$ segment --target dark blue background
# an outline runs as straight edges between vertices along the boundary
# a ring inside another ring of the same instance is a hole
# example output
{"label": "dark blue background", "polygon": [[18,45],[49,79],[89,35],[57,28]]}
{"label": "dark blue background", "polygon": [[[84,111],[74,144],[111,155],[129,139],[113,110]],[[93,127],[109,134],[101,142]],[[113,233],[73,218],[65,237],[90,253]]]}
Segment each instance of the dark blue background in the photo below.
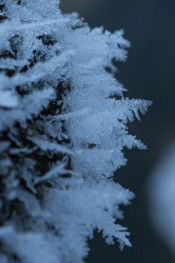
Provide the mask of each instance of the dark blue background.
{"label": "dark blue background", "polygon": [[155,233],[149,220],[145,186],[146,181],[151,170],[158,159],[165,146],[175,139],[175,120],[174,116],[175,110],[175,11],[175,0],[62,0],[61,6],[64,12],[68,12],[77,11],[88,22],[91,27],[94,27],[103,25],[105,29],[112,31],[123,28],[125,31],[125,37],[131,42],[131,46],[127,63],[121,63],[117,64],[120,72],[117,77],[129,91],[125,94],[131,98],[141,98],[153,101],[153,105],[147,114],[143,116],[141,122],[136,121],[129,126],[130,133],[137,135],[148,147],[148,151],[139,151],[135,149],[130,151],[125,150],[128,161],[127,166],[122,168],[116,172],[116,180],[124,186],[130,189],[136,194],[136,198],[131,206],[124,208],[125,214],[125,219],[122,224],[128,226],[131,236],[131,241],[134,248],[125,248],[124,252],[120,252],[117,246],[107,246],[98,234],[95,239],[90,242],[91,250],[86,263],[115,263],[113,262],[126,263],[132,262],[137,263],[171,263],[175,261],[164,244]]}

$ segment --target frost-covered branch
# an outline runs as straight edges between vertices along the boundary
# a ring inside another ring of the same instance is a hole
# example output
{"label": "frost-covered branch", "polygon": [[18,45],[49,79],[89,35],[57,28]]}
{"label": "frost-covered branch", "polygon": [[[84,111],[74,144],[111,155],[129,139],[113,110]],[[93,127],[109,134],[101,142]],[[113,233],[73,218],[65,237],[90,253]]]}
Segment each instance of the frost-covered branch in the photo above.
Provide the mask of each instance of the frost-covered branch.
{"label": "frost-covered branch", "polygon": [[58,0],[47,1],[25,0],[20,1],[12,0],[2,0],[0,4],[0,117],[0,174],[0,262],[19,263],[81,263],[88,253],[87,239],[93,237],[94,230],[102,231],[104,237],[107,243],[112,244],[117,240],[121,248],[131,245],[128,239],[129,234],[126,227],[120,226],[117,219],[123,218],[119,205],[127,205],[135,195],[112,180],[114,172],[127,162],[123,152],[123,147],[145,149],[145,145],[133,135],[128,134],[127,123],[135,118],[140,119],[139,112],[144,114],[151,102],[124,98],[123,92],[124,88],[114,77],[115,69],[111,60],[125,61],[127,56],[128,41],[124,39],[122,30],[111,33],[101,28],[90,29],[87,23],[80,19],[76,13],[64,15],[60,12]]}

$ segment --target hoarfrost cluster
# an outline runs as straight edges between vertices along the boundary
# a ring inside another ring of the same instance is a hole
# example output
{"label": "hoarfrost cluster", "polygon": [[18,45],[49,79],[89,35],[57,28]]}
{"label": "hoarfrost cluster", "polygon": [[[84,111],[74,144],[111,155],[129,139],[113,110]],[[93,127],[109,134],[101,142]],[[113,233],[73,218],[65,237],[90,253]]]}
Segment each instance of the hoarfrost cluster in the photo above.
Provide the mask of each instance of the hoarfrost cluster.
{"label": "hoarfrost cluster", "polygon": [[113,173],[120,167],[127,163],[122,151],[124,147],[131,148],[135,146],[141,149],[145,149],[144,144],[128,133],[127,122],[139,117],[138,112],[144,113],[151,102],[129,99],[123,97],[124,87],[114,78],[115,68],[111,60],[124,61],[127,55],[125,48],[129,47],[129,42],[124,39],[122,30],[111,33],[101,28],[90,29],[88,25],[74,13],[66,15],[61,13],[58,0],[44,0],[40,1],[32,0],[0,0],[0,136],[1,140],[0,145],[0,242],[1,246],[0,255],[0,262],[48,263],[69,262],[75,263],[82,262],[88,253],[87,239],[93,237],[94,230],[102,232],[107,243],[112,244],[116,239],[122,249],[124,245],[131,246],[128,238],[129,234],[126,228],[118,224],[117,220],[123,217],[119,208],[120,204],[127,205],[134,196],[131,192],[113,181]]}

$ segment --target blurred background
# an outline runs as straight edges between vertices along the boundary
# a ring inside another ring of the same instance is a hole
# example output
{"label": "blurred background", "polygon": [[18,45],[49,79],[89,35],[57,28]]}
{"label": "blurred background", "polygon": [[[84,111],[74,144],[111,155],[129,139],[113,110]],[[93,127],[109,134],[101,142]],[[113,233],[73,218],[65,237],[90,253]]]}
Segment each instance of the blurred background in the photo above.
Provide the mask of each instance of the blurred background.
{"label": "blurred background", "polygon": [[62,12],[68,13],[74,11],[78,12],[88,23],[91,27],[104,26],[104,28],[112,32],[118,29],[124,29],[126,38],[131,42],[131,46],[127,62],[117,64],[118,69],[117,78],[129,91],[124,95],[133,98],[141,98],[153,101],[153,105],[142,119],[141,122],[137,121],[129,125],[129,130],[132,134],[136,134],[148,147],[148,151],[140,151],[136,149],[125,151],[126,156],[128,159],[128,164],[116,172],[115,179],[123,186],[133,191],[136,195],[132,205],[123,208],[125,217],[121,224],[127,226],[131,234],[130,239],[134,248],[127,248],[122,252],[119,251],[117,244],[113,246],[106,245],[100,234],[96,234],[94,239],[89,243],[91,249],[88,257],[86,263],[127,263],[131,262],[140,263],[171,263],[175,262],[175,258],[173,258],[168,249],[156,234],[150,220],[148,210],[147,197],[149,189],[146,185],[149,175],[165,147],[175,140],[175,120],[174,116],[175,108],[175,8],[175,0],[66,0],[62,0],[61,5]]}

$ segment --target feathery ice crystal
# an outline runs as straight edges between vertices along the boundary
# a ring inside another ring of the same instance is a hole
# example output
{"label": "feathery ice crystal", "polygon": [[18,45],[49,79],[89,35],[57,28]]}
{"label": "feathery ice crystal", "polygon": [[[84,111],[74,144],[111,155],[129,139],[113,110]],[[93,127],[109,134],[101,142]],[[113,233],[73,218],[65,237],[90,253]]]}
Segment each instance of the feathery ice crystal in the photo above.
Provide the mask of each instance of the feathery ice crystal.
{"label": "feathery ice crystal", "polygon": [[125,245],[130,246],[127,229],[117,224],[116,220],[122,218],[122,213],[119,209],[120,204],[128,204],[133,197],[133,193],[113,181],[113,172],[127,163],[122,151],[124,147],[131,148],[135,146],[142,150],[146,147],[136,137],[128,134],[127,127],[127,122],[139,117],[138,112],[144,113],[151,103],[143,100],[132,100],[123,97],[123,87],[114,77],[115,70],[111,60],[124,61],[127,55],[125,48],[129,47],[129,42],[124,39],[122,30],[111,33],[100,28],[90,29],[88,25],[74,13],[67,15],[61,14],[58,0],[0,0],[0,7],[0,144],[0,242],[1,246],[0,255],[0,262],[47,263],[80,263],[88,254],[87,239],[92,237],[95,229],[102,232],[106,242],[110,244],[117,240],[121,248]]}

